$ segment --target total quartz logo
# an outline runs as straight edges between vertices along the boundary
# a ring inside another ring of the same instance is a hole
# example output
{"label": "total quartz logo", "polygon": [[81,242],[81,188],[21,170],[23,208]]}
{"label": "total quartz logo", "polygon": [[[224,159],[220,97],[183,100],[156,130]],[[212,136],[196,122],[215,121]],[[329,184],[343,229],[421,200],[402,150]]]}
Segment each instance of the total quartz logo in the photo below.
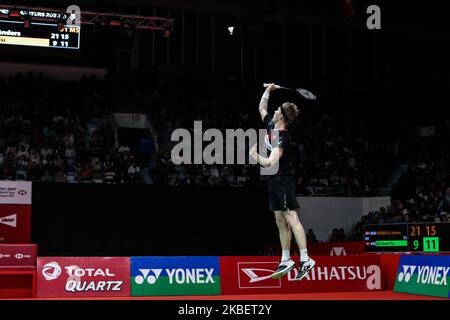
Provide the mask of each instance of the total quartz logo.
{"label": "total quartz logo", "polygon": [[124,296],[129,295],[129,274],[130,266],[128,257],[38,257],[37,263],[39,272],[37,287],[37,296],[40,297],[101,296],[107,295],[112,296]]}
{"label": "total quartz logo", "polygon": [[53,261],[53,262],[46,263],[42,269],[42,275],[44,276],[45,280],[48,280],[49,281],[57,279],[61,274],[61,269],[60,265],[56,262]]}

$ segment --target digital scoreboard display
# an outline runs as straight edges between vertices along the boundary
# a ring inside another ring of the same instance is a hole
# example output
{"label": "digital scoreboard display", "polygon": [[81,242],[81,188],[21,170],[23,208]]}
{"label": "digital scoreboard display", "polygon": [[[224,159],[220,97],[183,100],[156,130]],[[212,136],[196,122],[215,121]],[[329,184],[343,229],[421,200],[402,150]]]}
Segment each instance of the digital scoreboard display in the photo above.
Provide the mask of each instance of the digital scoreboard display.
{"label": "digital scoreboard display", "polygon": [[364,234],[365,248],[366,252],[397,252],[408,251],[408,228],[407,224],[380,224],[378,225],[366,225]]}
{"label": "digital scoreboard display", "polygon": [[366,252],[450,252],[450,223],[402,223],[398,224],[390,224],[366,225],[364,233],[365,248]]}
{"label": "digital scoreboard display", "polygon": [[21,10],[2,9],[0,6],[0,46],[5,45],[27,46],[66,49],[80,49],[80,39],[81,27],[78,20],[71,20],[70,15],[64,12],[60,13],[54,12]]}

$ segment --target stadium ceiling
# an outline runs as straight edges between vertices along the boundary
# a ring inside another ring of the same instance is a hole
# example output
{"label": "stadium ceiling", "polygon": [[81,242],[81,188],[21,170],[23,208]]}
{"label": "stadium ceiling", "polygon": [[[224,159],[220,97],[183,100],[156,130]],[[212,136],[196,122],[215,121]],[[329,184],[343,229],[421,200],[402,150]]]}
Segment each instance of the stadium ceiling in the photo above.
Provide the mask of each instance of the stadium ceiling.
{"label": "stadium ceiling", "polygon": [[[340,1],[331,1],[336,2],[336,6],[325,5],[318,7],[319,2],[323,4],[323,0],[226,0],[100,0],[96,1],[88,0],[79,0],[68,2],[65,0],[16,0],[13,5],[22,5],[34,7],[53,8],[65,8],[69,3],[78,5],[81,9],[82,13],[109,12],[118,12],[124,15],[151,16],[169,16],[166,10],[172,11],[179,10],[190,12],[209,13],[207,14],[233,16],[243,21],[278,23],[326,24],[339,24],[342,20],[342,6],[337,6]],[[151,9],[158,9],[161,13],[155,14]]]}
{"label": "stadium ceiling", "polygon": [[[172,31],[174,19],[162,17],[149,16],[115,13],[109,13],[81,10],[81,24],[103,25],[108,24],[113,21],[128,26],[132,26],[138,29],[147,29],[168,31]],[[5,9],[11,12],[32,11],[37,12],[60,13],[65,13],[58,9],[12,5],[0,5],[0,9]],[[32,17],[33,20],[38,21],[54,21],[54,18],[42,17],[38,15]]]}

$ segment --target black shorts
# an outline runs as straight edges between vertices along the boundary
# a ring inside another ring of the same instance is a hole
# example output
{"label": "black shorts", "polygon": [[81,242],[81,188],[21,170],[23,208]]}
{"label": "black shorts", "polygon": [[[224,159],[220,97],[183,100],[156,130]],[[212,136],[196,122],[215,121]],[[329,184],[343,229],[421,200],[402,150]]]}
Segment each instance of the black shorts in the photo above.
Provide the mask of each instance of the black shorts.
{"label": "black shorts", "polygon": [[277,175],[269,177],[268,181],[269,203],[269,207],[270,211],[286,211],[298,209],[299,205],[296,198],[296,185],[295,176],[290,176]]}

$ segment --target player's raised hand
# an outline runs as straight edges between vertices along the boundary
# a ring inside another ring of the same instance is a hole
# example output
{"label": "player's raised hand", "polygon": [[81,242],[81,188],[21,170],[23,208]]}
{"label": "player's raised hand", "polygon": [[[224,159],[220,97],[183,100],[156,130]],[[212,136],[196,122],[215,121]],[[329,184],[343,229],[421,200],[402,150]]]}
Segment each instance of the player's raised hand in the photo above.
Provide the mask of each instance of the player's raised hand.
{"label": "player's raised hand", "polygon": [[262,86],[266,87],[266,91],[269,92],[274,90],[279,89],[279,86],[278,86],[273,83],[266,83]]}

